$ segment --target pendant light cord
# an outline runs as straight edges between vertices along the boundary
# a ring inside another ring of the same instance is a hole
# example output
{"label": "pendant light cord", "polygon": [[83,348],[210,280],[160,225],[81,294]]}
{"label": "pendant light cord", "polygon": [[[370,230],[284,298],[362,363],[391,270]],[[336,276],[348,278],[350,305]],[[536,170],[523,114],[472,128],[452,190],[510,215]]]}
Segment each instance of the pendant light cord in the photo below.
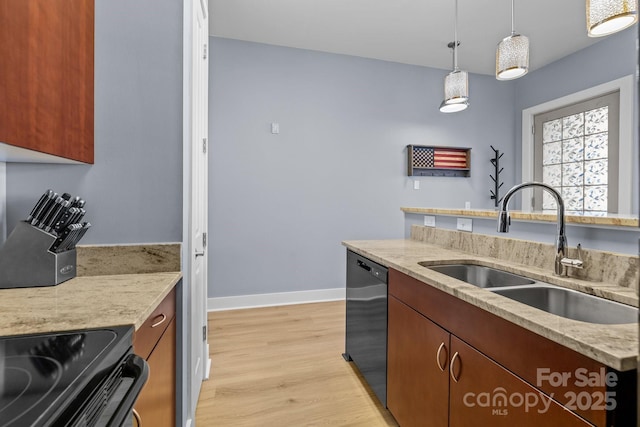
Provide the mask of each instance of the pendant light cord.
{"label": "pendant light cord", "polygon": [[453,47],[454,53],[454,71],[458,71],[457,58],[457,49],[458,45],[457,30],[458,8],[458,0],[455,0],[455,8],[454,29],[454,43]]}
{"label": "pendant light cord", "polygon": [[515,35],[515,26],[514,22],[515,20],[514,15],[515,17],[514,10],[514,0],[511,0],[511,34],[512,36]]}

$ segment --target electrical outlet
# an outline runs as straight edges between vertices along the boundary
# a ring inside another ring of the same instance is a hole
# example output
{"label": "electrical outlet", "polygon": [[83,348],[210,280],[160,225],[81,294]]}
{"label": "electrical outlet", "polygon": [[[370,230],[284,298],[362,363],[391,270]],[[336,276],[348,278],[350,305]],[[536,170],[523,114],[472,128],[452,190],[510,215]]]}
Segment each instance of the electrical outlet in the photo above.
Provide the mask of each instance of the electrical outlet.
{"label": "electrical outlet", "polygon": [[279,125],[279,123],[271,123],[271,133],[274,134],[279,134],[280,130]]}
{"label": "electrical outlet", "polygon": [[436,219],[435,216],[426,216],[428,215],[424,216],[424,225],[430,227],[435,227],[436,224],[435,223]]}
{"label": "electrical outlet", "polygon": [[470,218],[457,218],[457,229],[463,231],[472,232],[472,219]]}
{"label": "electrical outlet", "polygon": [[465,209],[467,210],[471,209],[471,203],[470,201],[466,201],[465,204]]}
{"label": "electrical outlet", "polygon": [[419,190],[420,188],[420,181],[416,180],[413,181],[413,186],[414,190]]}

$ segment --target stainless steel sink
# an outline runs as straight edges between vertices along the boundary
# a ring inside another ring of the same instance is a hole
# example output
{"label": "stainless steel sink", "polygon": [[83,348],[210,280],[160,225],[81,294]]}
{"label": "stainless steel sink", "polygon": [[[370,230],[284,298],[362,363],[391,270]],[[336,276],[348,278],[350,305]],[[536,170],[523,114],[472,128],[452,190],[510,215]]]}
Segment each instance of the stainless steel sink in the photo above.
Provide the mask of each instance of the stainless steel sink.
{"label": "stainless steel sink", "polygon": [[573,290],[551,286],[536,285],[519,288],[496,289],[491,291],[530,306],[565,318],[597,324],[617,324],[634,323],[638,321],[638,309],[633,307]]}
{"label": "stainless steel sink", "polygon": [[431,266],[420,263],[422,265],[430,269],[471,284],[481,288],[492,288],[510,286],[530,285],[535,283],[534,280],[497,269],[489,267],[472,264],[461,264],[439,265]]}

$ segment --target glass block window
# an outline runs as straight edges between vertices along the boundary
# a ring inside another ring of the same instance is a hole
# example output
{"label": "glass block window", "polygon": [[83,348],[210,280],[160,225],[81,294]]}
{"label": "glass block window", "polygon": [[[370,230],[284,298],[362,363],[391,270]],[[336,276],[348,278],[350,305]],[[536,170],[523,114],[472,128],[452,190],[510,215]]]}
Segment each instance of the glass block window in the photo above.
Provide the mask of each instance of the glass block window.
{"label": "glass block window", "polygon": [[[558,190],[564,199],[566,214],[606,215],[617,204],[617,200],[610,200],[617,197],[617,180],[611,172],[617,166],[617,98],[618,92],[539,115],[535,117],[536,161],[536,180],[549,184]],[[534,207],[546,212],[556,212],[556,200],[548,192],[538,191],[534,197]]]}

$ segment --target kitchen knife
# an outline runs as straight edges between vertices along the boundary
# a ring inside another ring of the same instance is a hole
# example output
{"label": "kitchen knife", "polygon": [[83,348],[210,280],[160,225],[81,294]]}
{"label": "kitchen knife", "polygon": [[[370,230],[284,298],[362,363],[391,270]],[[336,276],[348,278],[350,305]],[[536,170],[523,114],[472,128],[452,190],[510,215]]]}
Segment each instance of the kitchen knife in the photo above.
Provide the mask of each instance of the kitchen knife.
{"label": "kitchen knife", "polygon": [[78,231],[82,229],[82,224],[70,224],[67,228],[63,234],[65,234],[65,236],[57,246],[56,252],[62,252],[67,250],[71,248],[75,237],[77,235]]}
{"label": "kitchen knife", "polygon": [[40,197],[40,198],[33,208],[26,220],[27,222],[31,222],[32,219],[41,211],[49,197],[49,195],[53,194],[53,190],[49,189]]}
{"label": "kitchen knife", "polygon": [[78,204],[81,199],[79,196],[77,196],[71,199],[71,206],[73,207],[77,207]]}
{"label": "kitchen knife", "polygon": [[80,223],[86,212],[86,211],[84,208],[80,207],[78,207],[78,212],[71,218],[70,223]]}
{"label": "kitchen knife", "polygon": [[47,218],[55,211],[56,207],[56,202],[58,199],[62,200],[60,196],[56,193],[54,193],[54,198],[49,200],[42,213],[39,217],[36,225],[40,228],[43,228],[45,224]]}
{"label": "kitchen knife", "polygon": [[66,240],[73,229],[70,224],[70,226],[66,227],[59,235],[50,248],[50,251],[54,252],[58,252],[58,248],[60,248],[61,244]]}
{"label": "kitchen knife", "polygon": [[38,225],[39,228],[44,229],[49,226],[50,223],[57,214],[62,207],[62,202],[65,200],[60,196],[58,196],[41,221]]}
{"label": "kitchen knife", "polygon": [[73,207],[68,207],[65,211],[54,227],[54,231],[59,234],[59,233],[64,231],[66,227],[72,223],[71,219],[75,214],[79,212],[79,208]]}
{"label": "kitchen knife", "polygon": [[67,210],[69,209],[70,203],[68,200],[62,199],[60,205],[52,217],[47,223],[44,229],[47,232],[53,232],[57,234],[55,227],[64,215]]}
{"label": "kitchen knife", "polygon": [[53,192],[48,193],[47,200],[43,204],[40,210],[34,214],[34,216],[31,221],[31,224],[35,226],[39,224],[46,214],[51,206],[55,203],[55,199],[58,197],[57,193]]}
{"label": "kitchen knife", "polygon": [[74,203],[71,205],[75,207],[83,208],[85,204],[85,200],[81,199],[80,197],[76,197],[74,200]]}
{"label": "kitchen knife", "polygon": [[75,238],[73,244],[74,248],[77,244],[83,237],[91,226],[92,225],[88,222],[84,222],[81,230],[79,230]]}

